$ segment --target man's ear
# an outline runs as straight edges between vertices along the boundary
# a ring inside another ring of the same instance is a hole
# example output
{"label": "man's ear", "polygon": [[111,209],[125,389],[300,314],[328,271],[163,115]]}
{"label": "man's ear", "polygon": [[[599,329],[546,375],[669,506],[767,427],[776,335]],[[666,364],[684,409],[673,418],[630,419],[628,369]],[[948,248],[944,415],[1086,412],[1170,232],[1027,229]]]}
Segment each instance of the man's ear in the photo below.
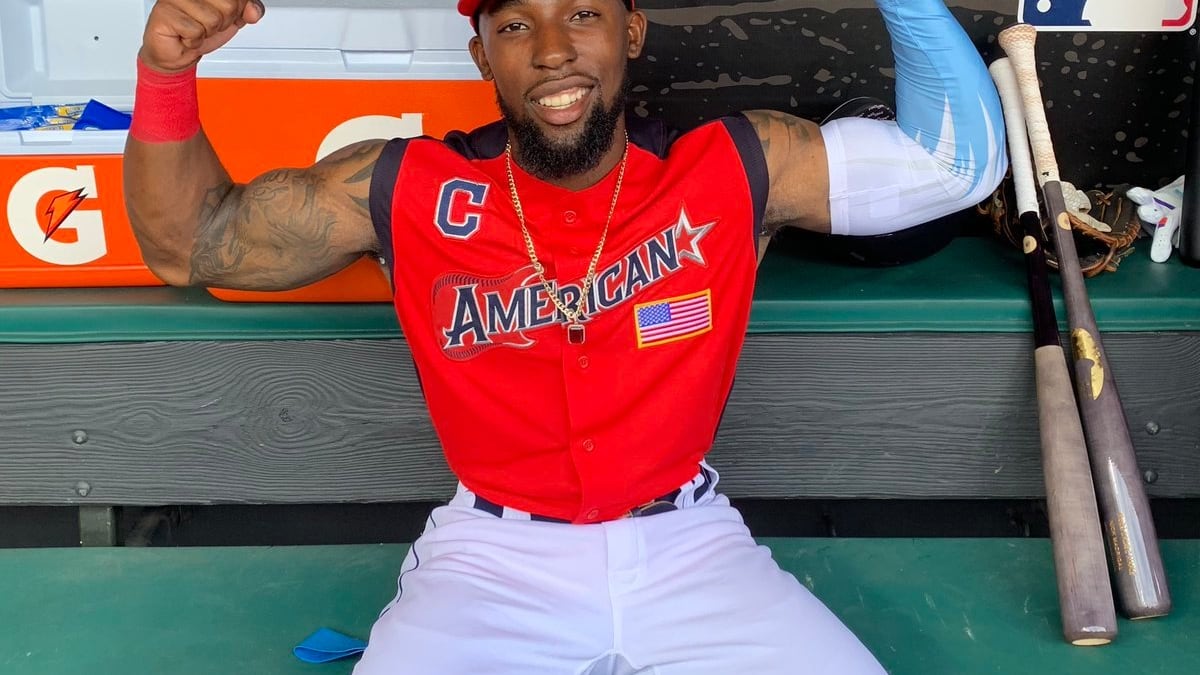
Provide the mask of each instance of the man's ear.
{"label": "man's ear", "polygon": [[631,59],[638,58],[641,54],[644,47],[648,24],[645,14],[639,10],[634,10],[629,13],[628,22],[628,38],[629,42],[627,56]]}
{"label": "man's ear", "polygon": [[478,35],[471,38],[468,46],[471,56],[477,67],[484,81],[490,81],[494,80],[494,75],[486,56],[482,40]]}

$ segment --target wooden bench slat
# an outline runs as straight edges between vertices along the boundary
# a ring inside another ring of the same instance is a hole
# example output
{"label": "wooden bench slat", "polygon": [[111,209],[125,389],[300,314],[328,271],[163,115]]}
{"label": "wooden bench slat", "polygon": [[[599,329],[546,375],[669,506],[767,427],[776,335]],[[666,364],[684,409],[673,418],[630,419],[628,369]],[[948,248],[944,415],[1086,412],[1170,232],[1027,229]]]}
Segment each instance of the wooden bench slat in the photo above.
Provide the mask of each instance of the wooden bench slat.
{"label": "wooden bench slat", "polygon": [[[289,342],[191,342],[0,346],[0,503],[118,505],[428,501],[449,499],[455,484],[434,435],[404,341],[307,341]],[[722,490],[735,498],[1040,498],[1043,492],[1029,337],[1000,334],[838,335],[750,335],[711,459],[722,475]],[[1200,334],[1109,334],[1107,345],[1143,470],[1156,471],[1152,497],[1200,497],[1200,380]],[[1156,436],[1145,431],[1148,420],[1161,426]]]}
{"label": "wooden bench slat", "polygon": [[[330,675],[350,673],[352,662],[313,667],[298,662],[290,649],[320,625],[365,638],[379,610],[395,593],[395,577],[407,547],[367,545],[317,547],[0,550],[0,672],[58,674],[202,673],[251,672],[261,675],[315,673]],[[1162,542],[1176,609],[1170,617],[1139,622],[1121,621],[1117,642],[1101,648],[1074,648],[1061,640],[1049,541],[1024,539],[764,539],[782,565],[808,586],[866,642],[893,675],[940,673],[1062,673],[1171,675],[1193,671],[1200,652],[1200,540]]]}
{"label": "wooden bench slat", "polygon": [[[455,487],[429,420],[405,343],[401,340],[321,341],[289,342],[191,342],[0,346],[0,503],[120,505],[420,501],[449,499]],[[1000,334],[838,335],[750,335],[711,459],[722,474],[722,491],[737,498],[1039,498],[1043,492],[1029,337]],[[1152,497],[1200,497],[1200,380],[1200,334],[1108,334],[1106,344],[1143,469],[1156,471]],[[1161,428],[1154,436],[1144,430],[1150,420]]]}

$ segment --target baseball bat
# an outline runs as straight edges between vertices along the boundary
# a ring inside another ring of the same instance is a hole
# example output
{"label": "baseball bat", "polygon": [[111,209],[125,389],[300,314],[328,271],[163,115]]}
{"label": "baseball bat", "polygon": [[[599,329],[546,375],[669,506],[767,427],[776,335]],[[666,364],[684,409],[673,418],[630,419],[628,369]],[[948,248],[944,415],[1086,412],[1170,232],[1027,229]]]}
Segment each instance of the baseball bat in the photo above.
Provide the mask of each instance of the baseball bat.
{"label": "baseball bat", "polygon": [[1020,94],[1009,59],[1001,58],[988,67],[1001,97],[1010,148],[1009,154],[1021,223],[1025,234],[1023,242],[1035,337],[1034,362],[1044,481],[1063,633],[1068,642],[1082,646],[1107,645],[1117,634],[1116,616],[1106,563],[1104,546],[1084,435],[1058,330],[1044,251],[1044,238]]}
{"label": "baseball bat", "polygon": [[1145,493],[1126,419],[1112,372],[1108,364],[1081,273],[1039,85],[1035,57],[1036,29],[1029,24],[1017,24],[1000,32],[999,41],[1010,60],[1017,79],[1038,178],[1053,231],[1070,332],[1076,392],[1104,528],[1113,580],[1120,606],[1126,615],[1135,619],[1167,615],[1171,602],[1148,498]]}

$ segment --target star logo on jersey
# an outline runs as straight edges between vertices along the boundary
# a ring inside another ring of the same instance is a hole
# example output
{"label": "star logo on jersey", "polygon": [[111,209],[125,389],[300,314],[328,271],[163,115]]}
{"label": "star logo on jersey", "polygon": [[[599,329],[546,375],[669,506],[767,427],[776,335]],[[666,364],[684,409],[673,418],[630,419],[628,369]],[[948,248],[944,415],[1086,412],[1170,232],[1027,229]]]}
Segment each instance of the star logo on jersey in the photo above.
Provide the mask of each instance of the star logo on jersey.
{"label": "star logo on jersey", "polygon": [[707,266],[700,248],[700,243],[703,238],[716,224],[716,220],[697,226],[693,226],[685,208],[681,207],[679,218],[674,229],[676,244],[679,257],[692,260],[702,266]]}
{"label": "star logo on jersey", "polygon": [[[492,348],[503,346],[520,349],[532,347],[536,343],[527,333],[567,322],[530,266],[526,265],[512,273],[492,278],[465,272],[448,273],[436,280],[433,287],[433,324],[444,354],[454,360],[468,360]],[[630,301],[642,292],[690,266],[708,267],[702,246],[705,236],[720,222],[715,218],[694,225],[685,205],[681,205],[678,218],[597,272],[584,300],[582,320],[586,322],[596,315]],[[556,293],[566,307],[575,307],[584,291],[581,279],[562,284],[551,280],[549,292]]]}

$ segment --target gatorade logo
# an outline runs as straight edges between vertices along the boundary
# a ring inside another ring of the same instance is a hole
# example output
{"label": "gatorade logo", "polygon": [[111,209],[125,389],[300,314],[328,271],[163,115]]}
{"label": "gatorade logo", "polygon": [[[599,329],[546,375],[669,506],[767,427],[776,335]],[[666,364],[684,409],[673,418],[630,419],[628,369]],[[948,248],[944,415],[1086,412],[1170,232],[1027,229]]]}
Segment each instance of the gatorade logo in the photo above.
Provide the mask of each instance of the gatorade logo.
{"label": "gatorade logo", "polygon": [[74,168],[49,167],[36,170],[24,176],[15,183],[9,195],[7,213],[9,226],[18,245],[35,258],[54,265],[75,266],[91,263],[105,256],[108,251],[101,211],[82,208],[89,200],[99,196],[94,167],[85,165]]}
{"label": "gatorade logo", "polygon": [[1182,31],[1190,29],[1195,21],[1196,0],[1021,0],[1018,13],[1022,21],[1036,26],[1040,30],[1076,30],[1148,32]]}

